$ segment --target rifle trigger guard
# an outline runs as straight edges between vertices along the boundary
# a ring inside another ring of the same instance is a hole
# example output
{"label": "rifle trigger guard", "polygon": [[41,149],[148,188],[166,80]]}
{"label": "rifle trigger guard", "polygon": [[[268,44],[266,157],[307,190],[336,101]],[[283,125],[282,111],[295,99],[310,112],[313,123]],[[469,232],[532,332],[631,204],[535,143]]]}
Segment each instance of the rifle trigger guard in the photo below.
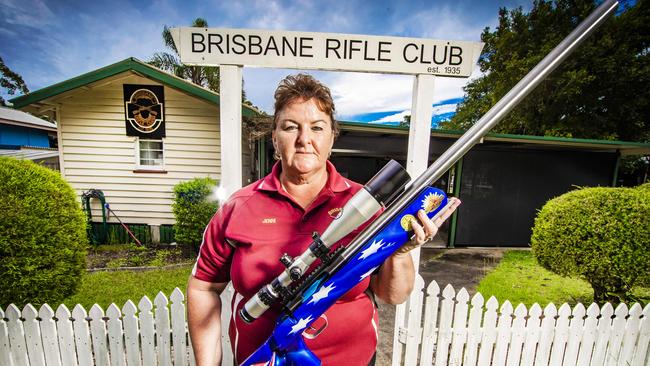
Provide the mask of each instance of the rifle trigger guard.
{"label": "rifle trigger guard", "polygon": [[[328,322],[326,315],[322,314],[321,316],[303,331],[302,336],[310,340],[316,338],[320,334],[327,328]],[[318,327],[319,328],[315,328],[315,326]]]}

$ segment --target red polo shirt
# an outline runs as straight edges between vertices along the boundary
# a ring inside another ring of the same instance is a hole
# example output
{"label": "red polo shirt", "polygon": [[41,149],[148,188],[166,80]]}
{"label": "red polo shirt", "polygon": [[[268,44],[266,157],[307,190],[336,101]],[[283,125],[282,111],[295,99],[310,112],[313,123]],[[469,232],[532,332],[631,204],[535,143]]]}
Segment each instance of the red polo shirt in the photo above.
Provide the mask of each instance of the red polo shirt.
{"label": "red polo shirt", "polygon": [[[279,180],[281,166],[278,162],[268,176],[238,191],[219,209],[206,228],[199,255],[193,273],[195,278],[210,282],[232,282],[236,293],[231,304],[234,315],[263,286],[269,283],[283,271],[284,267],[278,260],[285,252],[294,257],[306,250],[311,242],[311,234],[315,231],[322,233],[346,203],[362,186],[341,176],[331,163],[327,162],[328,181],[315,200],[305,209],[295,202],[282,187]],[[370,278],[366,278],[339,300],[324,314],[327,320],[327,328],[314,339],[305,339],[307,345],[321,360],[323,365],[366,366],[375,352],[377,341],[377,314],[373,303],[364,292],[368,287]],[[237,361],[241,362],[259,347],[271,334],[279,313],[277,309],[272,308],[251,324],[244,323],[238,315],[231,317],[229,333]],[[349,243],[361,230],[365,224],[339,242],[335,247]]]}

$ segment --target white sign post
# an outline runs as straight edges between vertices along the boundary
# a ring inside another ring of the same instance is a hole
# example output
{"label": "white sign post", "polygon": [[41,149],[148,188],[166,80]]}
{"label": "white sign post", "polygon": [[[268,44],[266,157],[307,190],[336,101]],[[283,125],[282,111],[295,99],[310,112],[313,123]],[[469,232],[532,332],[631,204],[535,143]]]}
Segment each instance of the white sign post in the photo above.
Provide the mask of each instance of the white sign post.
{"label": "white sign post", "polygon": [[[343,34],[241,29],[225,29],[186,27],[170,29],[182,62],[189,65],[214,66],[221,65],[221,154],[222,174],[221,181],[228,195],[241,187],[242,154],[241,149],[241,66],[367,72],[415,75],[408,148],[407,170],[414,179],[428,167],[434,81],[434,76],[459,77],[470,77],[483,47],[482,43],[474,42]],[[403,347],[396,337],[400,331],[418,331],[407,327],[408,319],[406,305],[400,305],[396,310],[393,358],[393,364],[397,363]],[[415,267],[418,273],[420,249],[411,252]]]}

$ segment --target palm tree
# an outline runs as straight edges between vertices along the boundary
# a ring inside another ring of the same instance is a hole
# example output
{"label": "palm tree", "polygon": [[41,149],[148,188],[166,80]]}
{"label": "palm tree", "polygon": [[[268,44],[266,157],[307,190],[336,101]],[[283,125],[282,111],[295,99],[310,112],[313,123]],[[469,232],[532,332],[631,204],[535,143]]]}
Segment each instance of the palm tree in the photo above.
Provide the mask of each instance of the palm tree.
{"label": "palm tree", "polygon": [[[179,57],[179,53],[173,41],[169,27],[164,26],[162,34],[165,44],[173,53],[165,52],[160,52],[154,53],[153,57],[147,63],[151,65],[163,70],[171,73],[179,77],[190,81],[195,84],[209,89],[218,93],[219,92],[220,76],[219,68],[212,66],[188,66],[181,63]],[[208,24],[206,20],[202,18],[197,18],[192,22],[192,27],[208,28]]]}

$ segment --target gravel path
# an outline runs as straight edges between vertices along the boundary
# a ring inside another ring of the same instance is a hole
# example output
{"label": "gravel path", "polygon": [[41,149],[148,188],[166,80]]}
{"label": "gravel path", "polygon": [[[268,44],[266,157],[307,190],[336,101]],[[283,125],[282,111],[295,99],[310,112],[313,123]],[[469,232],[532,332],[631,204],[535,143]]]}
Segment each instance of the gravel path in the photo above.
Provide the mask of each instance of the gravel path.
{"label": "gravel path", "polygon": [[[438,249],[422,248],[420,271],[426,286],[435,279],[442,289],[448,284],[452,285],[456,291],[463,287],[472,295],[476,292],[475,288],[488,271],[496,266],[502,257],[504,249],[498,248],[470,248],[448,249]],[[391,365],[394,326],[395,306],[382,304],[379,310],[380,325],[379,330],[379,341],[376,366]]]}

